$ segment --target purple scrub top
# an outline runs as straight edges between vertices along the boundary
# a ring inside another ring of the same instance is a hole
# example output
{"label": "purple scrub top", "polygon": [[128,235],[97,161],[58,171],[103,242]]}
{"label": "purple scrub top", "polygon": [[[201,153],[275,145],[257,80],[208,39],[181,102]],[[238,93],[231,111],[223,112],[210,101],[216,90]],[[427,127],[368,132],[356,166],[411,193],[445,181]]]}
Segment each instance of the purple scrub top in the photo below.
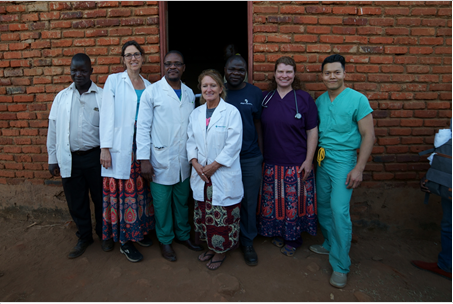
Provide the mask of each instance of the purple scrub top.
{"label": "purple scrub top", "polygon": [[[313,99],[307,92],[300,90],[296,91],[298,111],[301,115],[301,119],[295,119],[296,109],[293,90],[287,93],[282,100],[277,91],[269,101],[267,107],[263,107],[261,119],[262,123],[264,151],[264,162],[268,164],[283,166],[299,166],[306,160],[307,144],[307,135],[306,131],[315,128],[318,124],[318,113],[316,105]],[[263,99],[267,94],[269,92],[263,92]]]}

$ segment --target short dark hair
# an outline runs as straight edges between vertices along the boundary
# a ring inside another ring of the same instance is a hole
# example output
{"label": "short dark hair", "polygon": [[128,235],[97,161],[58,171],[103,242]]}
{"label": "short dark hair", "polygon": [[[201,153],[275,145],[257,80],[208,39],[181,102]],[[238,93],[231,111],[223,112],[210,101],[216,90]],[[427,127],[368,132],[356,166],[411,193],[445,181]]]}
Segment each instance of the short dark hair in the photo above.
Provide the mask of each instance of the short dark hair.
{"label": "short dark hair", "polygon": [[345,59],[343,56],[338,54],[333,54],[335,55],[331,55],[324,59],[323,64],[322,62],[322,67],[321,71],[323,71],[323,68],[325,64],[329,63],[340,62],[343,69],[344,71],[345,69]]}
{"label": "short dark hair", "polygon": [[246,68],[247,68],[247,63],[246,61],[242,56],[238,55],[234,55],[230,57],[229,57],[226,62],[225,65],[226,68],[231,62],[235,60],[239,60],[243,62]]}
{"label": "short dark hair", "polygon": [[122,48],[121,56],[123,57],[125,55],[125,51],[128,46],[134,46],[138,49],[142,56],[145,53],[141,46],[134,40],[132,40],[125,43]]}
{"label": "short dark hair", "polygon": [[183,61],[182,63],[185,63],[184,57],[182,53],[180,51],[174,50],[169,50],[171,51],[167,52],[164,58],[164,61],[166,57],[170,54],[176,54],[180,56],[181,56],[181,57]]}
{"label": "short dark hair", "polygon": [[83,62],[88,64],[91,69],[91,60],[88,55],[87,55],[83,53],[77,53],[79,54],[75,54],[72,58],[71,63],[74,61],[83,61]]}

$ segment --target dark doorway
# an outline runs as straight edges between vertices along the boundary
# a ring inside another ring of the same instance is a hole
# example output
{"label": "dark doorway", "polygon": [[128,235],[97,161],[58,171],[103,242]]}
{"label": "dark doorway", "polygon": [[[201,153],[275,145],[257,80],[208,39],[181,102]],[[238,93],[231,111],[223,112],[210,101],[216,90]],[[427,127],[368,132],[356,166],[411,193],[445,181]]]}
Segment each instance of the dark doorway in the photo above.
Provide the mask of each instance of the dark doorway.
{"label": "dark doorway", "polygon": [[229,44],[234,44],[238,52],[247,61],[248,56],[247,23],[247,1],[218,2],[216,1],[196,2],[188,1],[169,1],[167,22],[168,30],[168,50],[177,50],[183,53],[186,65],[186,70],[183,76],[182,81],[192,89],[196,95],[201,91],[197,88],[198,82],[197,77],[203,70],[211,68],[215,69],[223,75],[223,68],[225,63],[224,54],[225,47]]}

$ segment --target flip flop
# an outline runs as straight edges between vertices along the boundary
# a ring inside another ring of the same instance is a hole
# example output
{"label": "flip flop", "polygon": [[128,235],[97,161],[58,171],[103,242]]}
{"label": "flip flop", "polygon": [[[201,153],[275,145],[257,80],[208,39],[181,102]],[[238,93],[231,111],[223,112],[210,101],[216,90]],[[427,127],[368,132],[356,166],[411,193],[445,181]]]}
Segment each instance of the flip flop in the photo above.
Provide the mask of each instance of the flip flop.
{"label": "flip flop", "polygon": [[[198,258],[199,261],[203,262],[211,260],[215,254],[216,253],[207,253],[210,251],[208,251],[204,252],[202,255],[201,254]],[[201,260],[200,258],[201,255]]]}
{"label": "flip flop", "polygon": [[[212,261],[211,259],[211,262],[208,267],[208,265],[205,266],[210,270],[217,270],[222,264],[226,258],[226,254],[225,256],[222,260],[216,261]],[[209,266],[213,264],[219,264],[218,266],[214,268],[210,268]]]}
{"label": "flip flop", "polygon": [[294,255],[296,251],[296,248],[293,247],[288,245],[286,245],[280,250],[281,252],[281,253],[289,257],[295,256]]}
{"label": "flip flop", "polygon": [[284,240],[278,237],[274,237],[272,240],[272,244],[279,248],[282,248],[284,245]]}

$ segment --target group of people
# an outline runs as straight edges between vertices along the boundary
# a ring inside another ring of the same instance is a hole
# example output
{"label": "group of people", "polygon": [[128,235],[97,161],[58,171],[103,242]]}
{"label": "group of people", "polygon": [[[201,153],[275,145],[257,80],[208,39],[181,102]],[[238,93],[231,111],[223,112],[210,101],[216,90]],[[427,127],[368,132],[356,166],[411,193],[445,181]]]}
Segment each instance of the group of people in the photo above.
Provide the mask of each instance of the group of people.
{"label": "group of people", "polygon": [[[135,245],[151,246],[150,230],[155,229],[162,256],[169,261],[177,261],[177,256],[172,246],[173,240],[195,251],[203,251],[197,258],[213,271],[221,266],[228,251],[240,247],[247,265],[257,265],[259,259],[252,243],[258,234],[270,238],[285,256],[293,256],[302,244],[301,232],[316,235],[318,220],[325,240],[323,244],[310,246],[312,252],[328,255],[333,272],[329,283],[338,288],[346,286],[350,263],[349,254],[352,232],[349,204],[353,189],[360,185],[362,174],[374,143],[374,130],[370,104],[364,95],[345,86],[345,59],[340,55],[328,56],[322,64],[322,79],[328,91],[315,100],[305,91],[296,75],[296,62],[290,57],[281,57],[275,62],[274,76],[266,93],[246,81],[247,63],[239,54],[227,58],[223,76],[215,70],[204,70],[198,78],[201,105],[195,108],[195,94],[180,80],[186,68],[183,55],[178,51],[169,51],[164,58],[165,75],[153,85],[139,74],[145,60],[144,51],[136,41],[123,44],[121,57],[126,71],[108,76],[103,90],[90,80],[92,72],[90,57],[78,53],[72,58],[70,71],[73,83],[56,96],[50,112],[47,143],[49,158],[49,171],[54,177],[60,174],[70,213],[77,227],[78,242],[67,257],[79,257],[93,241],[89,194],[94,204],[95,230],[104,251],[111,251],[118,241],[122,252],[130,262],[139,262],[144,258]],[[189,196],[192,191],[194,202],[193,221],[195,228],[192,238],[189,220]],[[203,241],[208,248],[204,252]]]}

